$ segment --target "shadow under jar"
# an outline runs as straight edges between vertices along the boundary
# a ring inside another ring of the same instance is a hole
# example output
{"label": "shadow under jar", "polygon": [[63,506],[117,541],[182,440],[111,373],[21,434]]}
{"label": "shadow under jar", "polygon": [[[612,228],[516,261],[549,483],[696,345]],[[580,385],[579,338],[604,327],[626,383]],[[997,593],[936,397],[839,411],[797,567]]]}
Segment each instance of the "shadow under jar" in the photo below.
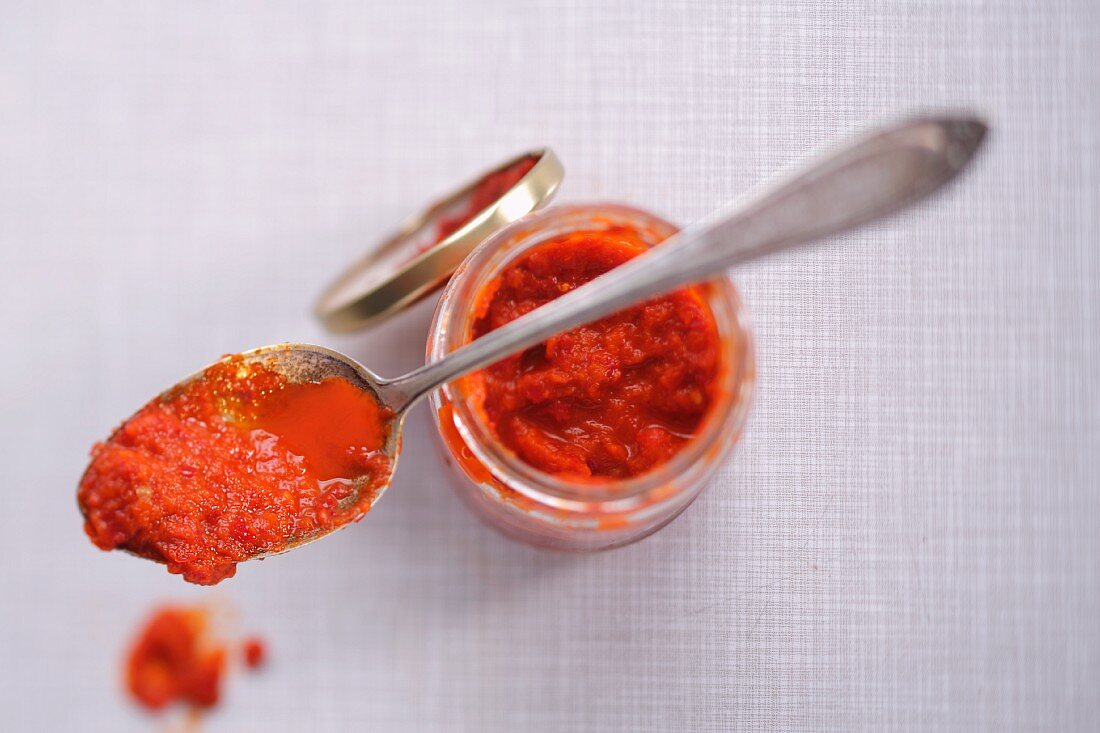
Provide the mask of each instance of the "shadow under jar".
{"label": "shadow under jar", "polygon": [[[697,496],[736,444],[746,416],[754,380],[752,339],[745,312],[735,288],[727,277],[692,287],[712,317],[718,341],[717,361],[706,408],[689,435],[676,436],[678,446],[670,457],[635,475],[583,477],[538,469],[505,444],[485,409],[485,383],[479,373],[447,385],[431,395],[432,409],[445,460],[454,471],[456,492],[487,523],[517,540],[558,550],[591,551],[625,545],[652,534],[680,514]],[[647,212],[620,205],[601,204],[555,207],[526,217],[506,227],[479,245],[452,277],[439,302],[429,335],[427,358],[432,362],[475,338],[484,309],[480,306],[512,266],[537,250],[575,234],[625,232],[644,247],[653,247],[678,231],[675,226]],[[588,403],[584,409],[597,416],[602,406]]]}

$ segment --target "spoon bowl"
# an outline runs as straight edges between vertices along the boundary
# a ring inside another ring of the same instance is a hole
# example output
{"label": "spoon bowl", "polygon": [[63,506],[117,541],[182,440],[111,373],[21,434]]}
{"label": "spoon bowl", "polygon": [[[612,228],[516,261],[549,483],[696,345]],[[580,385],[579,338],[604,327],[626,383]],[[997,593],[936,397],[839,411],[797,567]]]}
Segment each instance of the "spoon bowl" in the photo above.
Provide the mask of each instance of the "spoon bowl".
{"label": "spoon bowl", "polygon": [[[361,391],[373,397],[378,406],[389,408],[392,412],[382,451],[389,462],[389,477],[371,490],[368,507],[374,507],[391,483],[401,452],[403,423],[407,409],[395,410],[393,388],[386,385],[384,380],[350,357],[332,349],[315,345],[299,343],[283,343],[256,348],[236,355],[242,364],[260,364],[283,376],[292,384],[315,383],[333,377],[345,380]],[[364,511],[350,522],[338,526],[328,531],[321,531],[298,537],[279,548],[255,555],[254,559],[280,554],[312,542],[362,518],[368,512]],[[355,481],[357,492],[346,500],[347,505],[357,503],[362,497],[361,491],[369,484],[363,477]],[[201,378],[205,370],[200,370],[173,388],[177,389],[193,379]]]}

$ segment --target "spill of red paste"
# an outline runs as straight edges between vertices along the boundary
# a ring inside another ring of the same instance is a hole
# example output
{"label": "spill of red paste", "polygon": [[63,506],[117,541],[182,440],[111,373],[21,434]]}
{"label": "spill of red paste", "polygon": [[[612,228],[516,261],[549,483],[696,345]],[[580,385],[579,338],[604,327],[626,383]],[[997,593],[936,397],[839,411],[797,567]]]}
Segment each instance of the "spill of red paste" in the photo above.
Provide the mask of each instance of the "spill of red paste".
{"label": "spill of red paste", "polygon": [[[217,633],[210,611],[204,606],[162,605],[149,616],[131,644],[126,657],[124,673],[126,689],[137,704],[151,712],[161,712],[177,704],[199,711],[210,709],[219,703],[229,664],[229,643]],[[259,637],[251,635],[241,646],[246,668],[255,669],[263,664],[267,655],[265,642]]]}

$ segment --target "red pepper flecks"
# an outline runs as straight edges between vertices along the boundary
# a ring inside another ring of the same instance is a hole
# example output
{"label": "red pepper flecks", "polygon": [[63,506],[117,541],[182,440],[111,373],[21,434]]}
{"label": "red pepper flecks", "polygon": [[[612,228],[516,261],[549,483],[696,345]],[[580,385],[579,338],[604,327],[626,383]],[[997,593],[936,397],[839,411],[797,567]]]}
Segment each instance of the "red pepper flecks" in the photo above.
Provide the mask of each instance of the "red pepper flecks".
{"label": "red pepper flecks", "polygon": [[[538,469],[571,480],[613,480],[634,477],[667,462],[694,435],[715,398],[722,348],[715,321],[699,287],[677,291],[553,338],[540,345],[500,361],[475,374],[469,383],[484,415],[497,437],[522,460]],[[560,235],[538,245],[509,266],[482,291],[471,338],[477,338],[595,278],[646,250],[646,245],[635,230],[619,227],[604,230],[578,231]]]}
{"label": "red pepper flecks", "polygon": [[391,464],[382,452],[392,414],[346,380],[332,377],[317,383],[294,384],[263,364],[242,362],[239,356],[216,364],[188,384],[150,402],[116,430],[107,441],[94,447],[90,464],[80,482],[78,497],[88,536],[101,550],[120,548],[167,565],[169,571],[197,584],[213,584],[234,575],[236,564],[299,539],[360,519],[368,510],[377,488],[388,480]]}

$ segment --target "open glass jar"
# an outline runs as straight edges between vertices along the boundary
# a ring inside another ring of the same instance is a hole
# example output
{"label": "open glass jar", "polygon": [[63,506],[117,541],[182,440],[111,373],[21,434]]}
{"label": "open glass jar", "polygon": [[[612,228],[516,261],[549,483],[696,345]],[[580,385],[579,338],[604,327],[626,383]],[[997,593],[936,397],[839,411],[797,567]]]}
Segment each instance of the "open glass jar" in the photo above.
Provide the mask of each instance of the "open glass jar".
{"label": "open glass jar", "polygon": [[[745,419],[754,382],[753,348],[747,317],[731,281],[721,278],[695,287],[697,303],[705,303],[714,322],[710,337],[717,333],[718,368],[708,406],[686,440],[662,463],[626,478],[583,482],[538,470],[522,460],[495,436],[468,390],[469,378],[439,388],[429,399],[444,458],[453,471],[458,494],[489,524],[514,538],[536,545],[565,550],[599,550],[629,543],[649,535],[672,520],[693,501],[736,444]],[[605,204],[542,209],[556,192],[565,172],[552,150],[543,147],[512,158],[429,206],[337,279],[318,300],[315,313],[331,331],[344,331],[368,327],[445,286],[428,336],[427,360],[436,360],[472,339],[477,298],[504,269],[539,245],[557,236],[615,228],[633,230],[639,246],[653,247],[676,232],[675,226],[651,214],[626,206]]]}
{"label": "open glass jar", "polygon": [[[496,438],[467,391],[468,380],[460,380],[435,391],[430,401],[446,461],[453,470],[459,495],[488,523],[512,537],[528,543],[563,550],[598,550],[627,544],[655,532],[682,512],[697,496],[737,442],[746,415],[753,384],[754,367],[751,336],[745,312],[733,284],[725,277],[700,286],[714,319],[721,345],[716,394],[696,433],[668,461],[647,472],[620,480],[593,482],[569,481],[529,466]],[[647,246],[654,246],[678,231],[673,225],[644,211],[621,205],[602,204],[589,206],[562,206],[532,214],[504,228],[479,245],[456,270],[439,301],[428,339],[427,358],[431,362],[471,340],[476,302],[483,290],[510,264],[536,246],[567,233],[622,227],[636,231]]]}

